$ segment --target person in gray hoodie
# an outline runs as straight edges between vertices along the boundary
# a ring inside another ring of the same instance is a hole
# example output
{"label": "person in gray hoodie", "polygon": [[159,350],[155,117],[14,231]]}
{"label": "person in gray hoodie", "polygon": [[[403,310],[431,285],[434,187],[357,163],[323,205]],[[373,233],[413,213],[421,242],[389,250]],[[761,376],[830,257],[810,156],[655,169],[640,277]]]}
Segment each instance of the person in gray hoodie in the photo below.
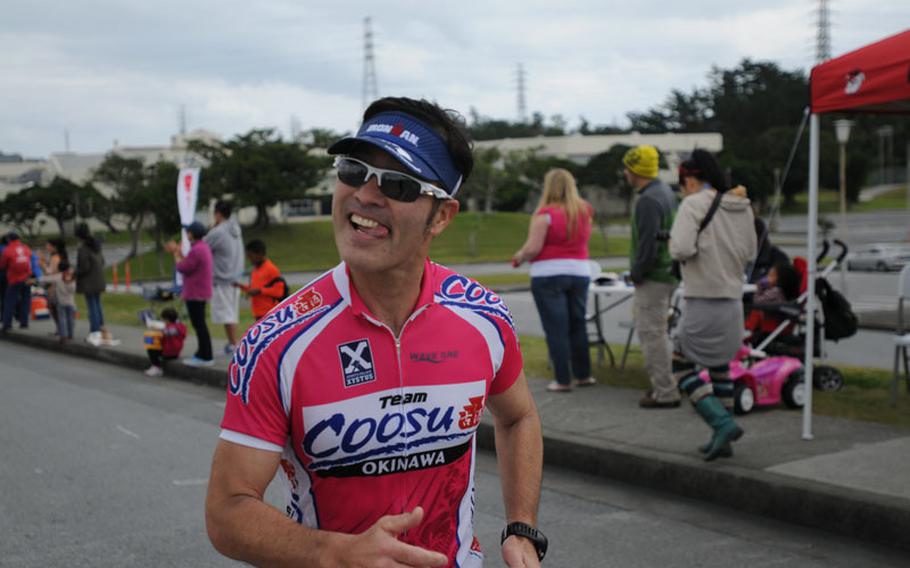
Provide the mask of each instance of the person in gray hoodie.
{"label": "person in gray hoodie", "polygon": [[[728,191],[725,177],[713,156],[708,151],[697,149],[680,167],[680,185],[686,195],[679,208],[670,233],[670,255],[681,264],[685,303],[675,336],[675,350],[672,367],[675,379],[698,413],[714,431],[710,442],[700,447],[706,460],[732,456],[731,442],[741,438],[743,431],[732,418],[733,394],[734,385],[729,376],[729,363],[742,344],[744,325],[742,299],[745,270],[756,254],[756,239],[753,214],[744,188],[738,187]],[[698,367],[708,368],[711,383],[707,383],[699,377]],[[713,215],[707,224],[703,224],[719,194],[720,199]]]}
{"label": "person in gray hoodie", "polygon": [[204,239],[212,251],[213,263],[213,293],[211,303],[212,323],[224,325],[227,342],[224,349],[226,355],[231,356],[238,339],[239,305],[239,289],[233,285],[242,279],[244,264],[244,248],[241,228],[235,217],[232,217],[232,203],[220,199],[215,205],[214,214],[215,226],[209,230]]}

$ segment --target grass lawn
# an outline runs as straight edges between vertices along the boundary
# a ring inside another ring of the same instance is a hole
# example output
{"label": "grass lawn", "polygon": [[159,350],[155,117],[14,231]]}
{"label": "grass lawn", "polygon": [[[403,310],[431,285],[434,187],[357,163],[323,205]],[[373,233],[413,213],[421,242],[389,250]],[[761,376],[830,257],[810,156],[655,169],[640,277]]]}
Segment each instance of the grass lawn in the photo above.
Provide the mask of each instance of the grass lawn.
{"label": "grass lawn", "polygon": [[[839,366],[845,377],[845,385],[842,390],[830,393],[817,391],[813,393],[813,406],[816,414],[876,422],[910,428],[910,397],[902,387],[899,392],[898,404],[894,408],[890,404],[890,392],[891,372],[884,370]],[[593,372],[598,381],[608,386],[645,390],[649,383],[643,368],[642,354],[634,348],[629,355],[626,370],[610,368],[608,364],[601,366],[596,364],[596,358],[592,350]],[[106,322],[119,325],[140,326],[137,312],[149,306],[142,298],[134,295],[107,293],[102,296]],[[521,340],[525,371],[529,377],[540,380],[551,377],[551,372],[548,368],[546,345],[543,338],[523,336]],[[241,301],[240,328],[245,330],[253,321],[248,302]],[[223,326],[210,324],[209,329],[213,339],[224,340]],[[87,313],[81,294],[77,301],[80,314]],[[613,345],[614,353],[621,353],[622,345]]]}
{"label": "grass lawn", "polygon": [[[503,213],[483,214],[466,212],[458,215],[452,225],[433,243],[430,254],[433,259],[444,264],[499,261],[507,261],[522,245],[527,235],[529,215],[521,213]],[[244,230],[244,239],[260,238],[266,243],[270,257],[283,272],[314,271],[328,268],[338,263],[331,222],[327,220],[273,226],[266,230]],[[595,227],[589,246],[591,257],[622,256],[628,253],[628,238],[612,236],[607,243],[601,234]],[[133,258],[130,263],[132,281],[163,278],[155,251]],[[170,255],[165,254],[162,262],[164,275],[173,274],[173,262]],[[124,278],[122,266],[119,270],[120,282]]]}
{"label": "grass lawn", "polygon": [[907,208],[907,192],[905,188],[897,188],[882,194],[867,202],[861,202],[854,205],[849,208],[850,211],[870,211],[886,209],[899,210]]}
{"label": "grass lawn", "polygon": [[[140,296],[121,293],[106,293],[101,296],[103,307],[105,323],[116,325],[143,327],[138,315],[141,310],[149,309],[149,303]],[[249,302],[242,299],[240,304],[239,327],[243,330],[247,329],[254,321],[251,312]],[[87,309],[82,295],[77,295],[77,310],[81,319],[77,325],[77,327],[81,324],[83,330],[87,329]],[[209,331],[213,339],[225,339],[224,329],[223,325],[212,324],[209,320]],[[182,321],[187,325],[192,335],[192,329],[183,303],[178,301],[173,304],[180,312]],[[158,304],[162,308],[166,306]]]}
{"label": "grass lawn", "polygon": [[[869,201],[852,204],[848,204],[848,212],[864,212],[884,210],[906,209],[906,188],[897,188],[880,195]],[[820,189],[819,194],[819,212],[831,214],[840,212],[838,190]],[[799,214],[807,213],[808,206],[808,193],[802,193],[795,196],[795,206],[783,208],[782,213]]]}

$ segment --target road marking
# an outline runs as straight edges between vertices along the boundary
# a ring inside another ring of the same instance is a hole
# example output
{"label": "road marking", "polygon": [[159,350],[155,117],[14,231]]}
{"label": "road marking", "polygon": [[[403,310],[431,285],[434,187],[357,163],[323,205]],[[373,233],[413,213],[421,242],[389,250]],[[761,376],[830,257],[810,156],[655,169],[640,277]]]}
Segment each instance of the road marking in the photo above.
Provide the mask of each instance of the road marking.
{"label": "road marking", "polygon": [[226,403],[224,402],[213,402],[214,405],[219,407],[220,408],[224,408],[226,407]]}
{"label": "road marking", "polygon": [[116,428],[122,433],[128,436],[132,437],[136,439],[140,439],[140,436],[133,432],[127,429],[120,425],[116,425]]}
{"label": "road marking", "polygon": [[179,487],[186,486],[195,486],[206,485],[208,481],[208,478],[192,478],[194,479],[176,480],[172,480],[172,484]]}

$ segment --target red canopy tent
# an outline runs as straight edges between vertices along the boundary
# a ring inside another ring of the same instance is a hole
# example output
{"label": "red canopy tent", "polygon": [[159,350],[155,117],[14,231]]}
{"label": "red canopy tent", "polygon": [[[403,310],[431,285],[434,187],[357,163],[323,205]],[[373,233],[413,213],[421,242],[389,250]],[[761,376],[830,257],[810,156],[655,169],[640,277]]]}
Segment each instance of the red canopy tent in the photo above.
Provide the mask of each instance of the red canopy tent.
{"label": "red canopy tent", "polygon": [[[814,314],[816,301],[815,293],[817,232],[819,163],[819,114],[832,112],[851,113],[910,113],[910,29],[820,64],[812,69],[810,79],[811,98],[809,176],[808,256],[809,268],[807,314]],[[806,402],[803,415],[803,439],[811,439],[814,326],[808,324],[806,338],[805,381]]]}

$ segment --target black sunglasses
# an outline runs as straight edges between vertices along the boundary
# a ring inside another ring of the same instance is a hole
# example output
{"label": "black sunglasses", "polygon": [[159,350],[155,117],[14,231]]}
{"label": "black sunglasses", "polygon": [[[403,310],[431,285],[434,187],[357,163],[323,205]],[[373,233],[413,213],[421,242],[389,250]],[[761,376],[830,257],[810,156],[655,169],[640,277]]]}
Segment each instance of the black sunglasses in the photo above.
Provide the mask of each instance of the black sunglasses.
{"label": "black sunglasses", "polygon": [[346,156],[338,156],[335,161],[334,165],[337,171],[337,177],[343,184],[356,188],[361,188],[373,176],[377,178],[377,183],[382,194],[391,199],[403,202],[413,202],[421,195],[430,195],[438,199],[452,199],[443,189],[404,173],[398,171],[378,168],[357,159]]}

